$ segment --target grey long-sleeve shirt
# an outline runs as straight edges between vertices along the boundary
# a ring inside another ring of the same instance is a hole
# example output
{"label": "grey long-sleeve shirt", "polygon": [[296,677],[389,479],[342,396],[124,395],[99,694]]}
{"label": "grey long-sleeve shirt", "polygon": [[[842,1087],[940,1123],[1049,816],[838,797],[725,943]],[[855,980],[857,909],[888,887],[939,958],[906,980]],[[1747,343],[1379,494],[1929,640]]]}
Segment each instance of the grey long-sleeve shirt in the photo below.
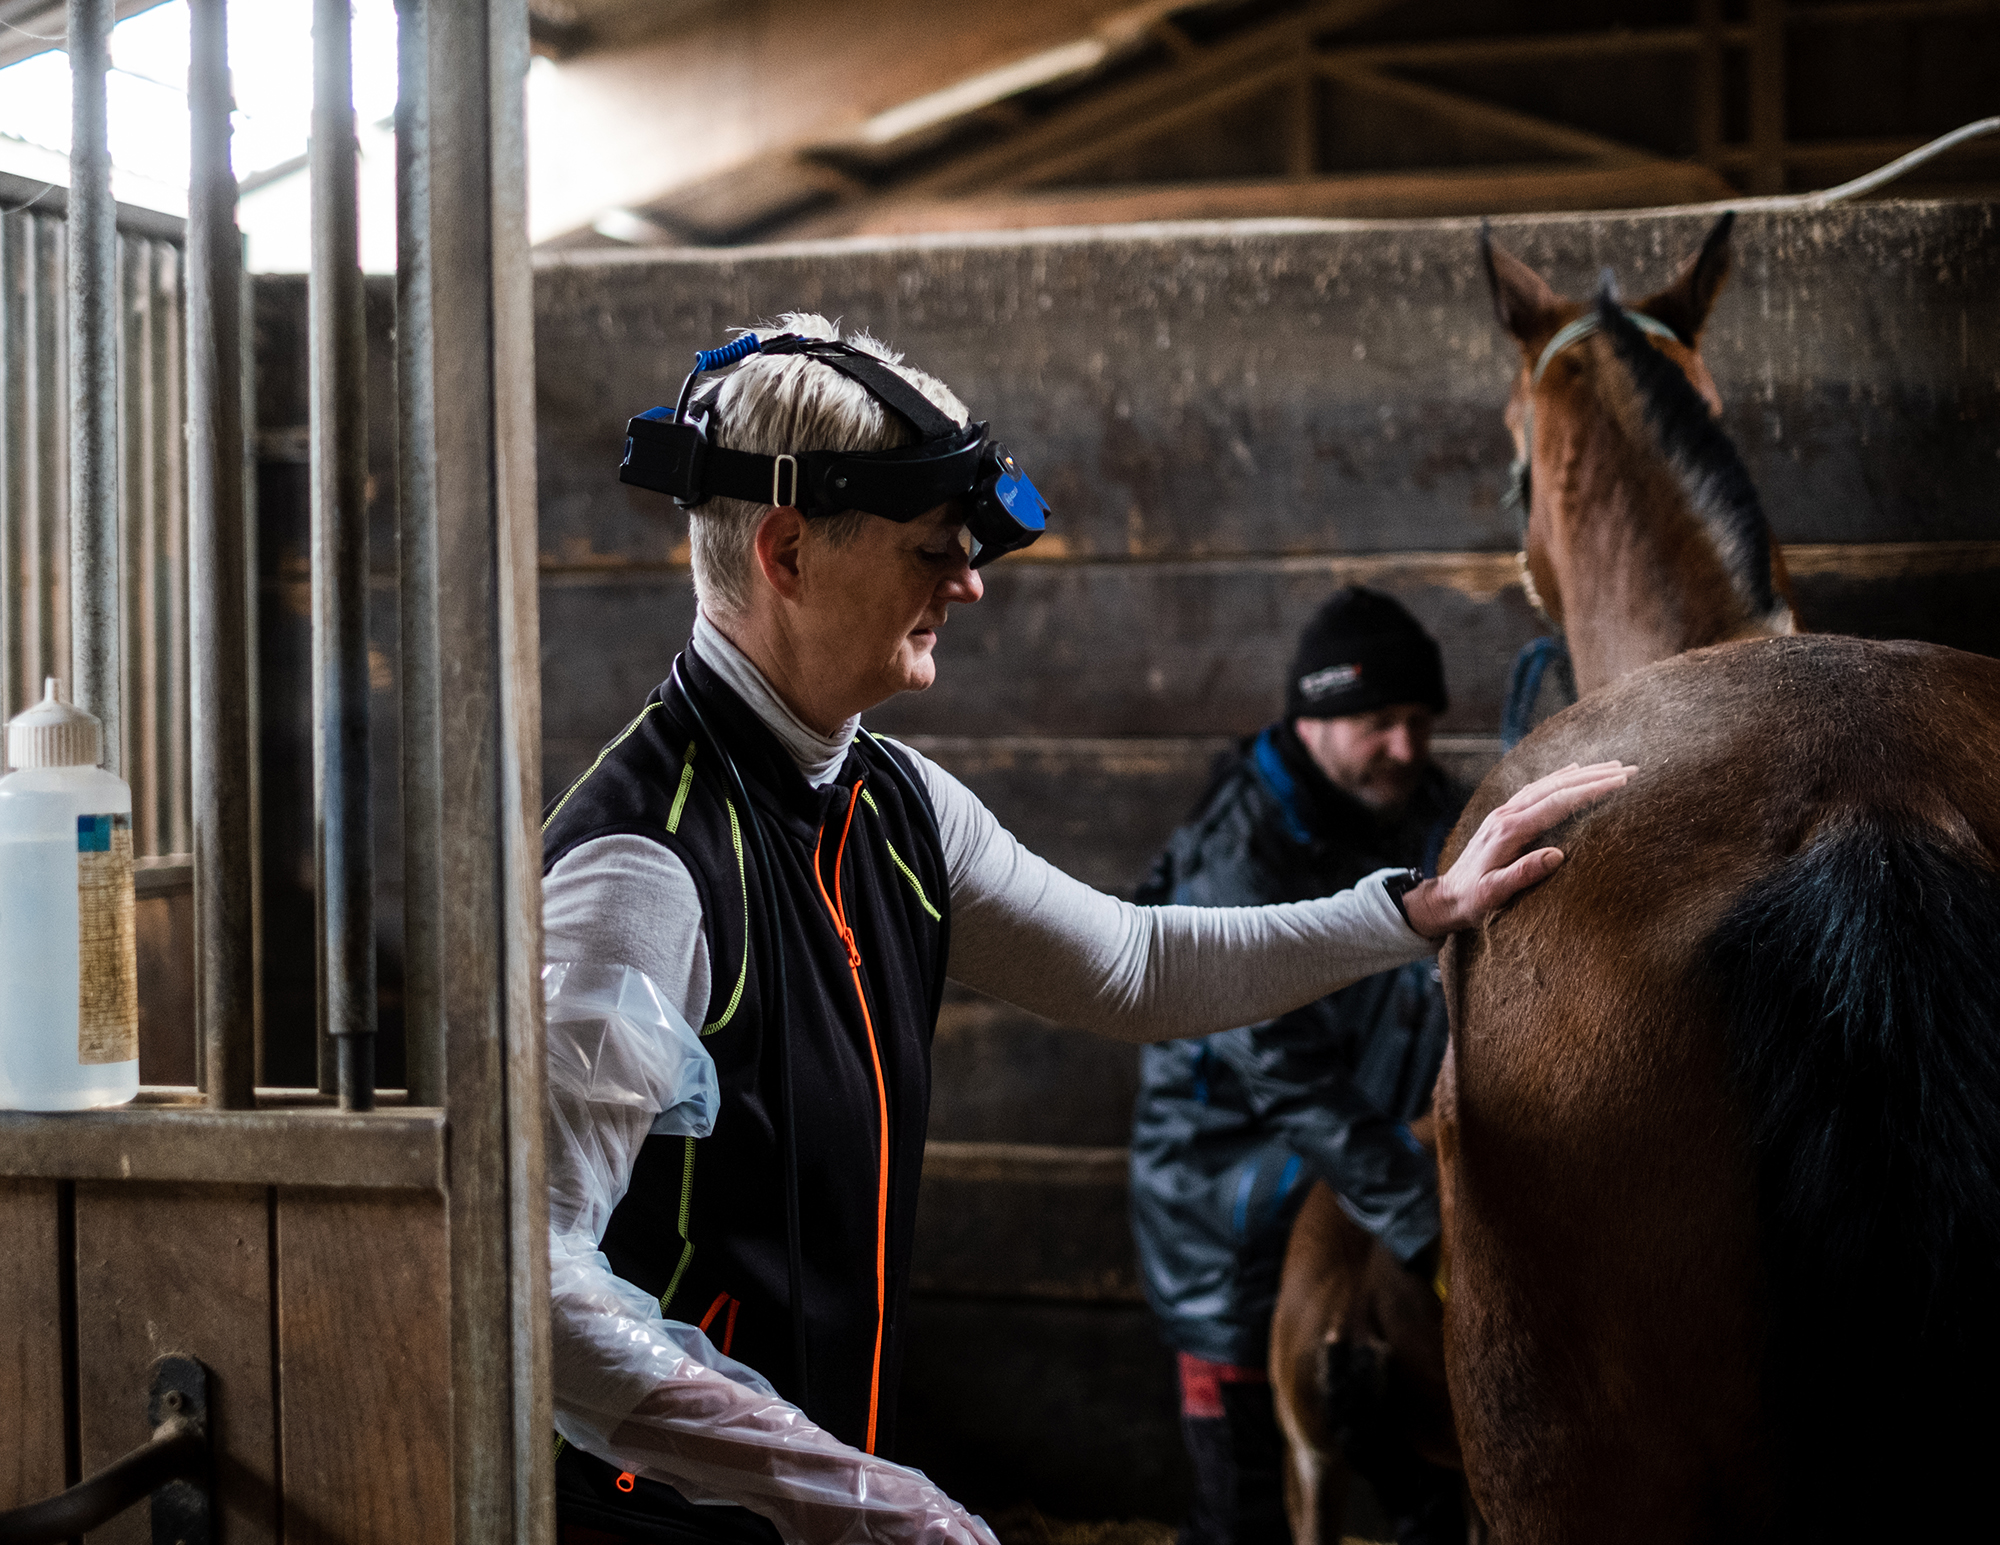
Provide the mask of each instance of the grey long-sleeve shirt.
{"label": "grey long-sleeve shirt", "polygon": [[[1121,1039],[1140,1042],[1197,1035],[1273,1017],[1352,982],[1430,955],[1436,945],[1411,931],[1382,886],[1386,870],[1335,896],[1306,902],[1243,908],[1137,907],[1084,885],[1027,850],[956,777],[903,746],[935,807],[950,882],[953,979],[1050,1019]],[[642,837],[618,834],[582,844],[555,866],[544,882],[545,955],[549,960],[626,965],[644,972],[691,1023],[700,1023],[710,988],[710,968],[697,891],[679,857]],[[793,716],[751,663],[704,614],[697,622],[693,647],[759,715],[816,785],[834,777],[859,721],[823,737]]]}

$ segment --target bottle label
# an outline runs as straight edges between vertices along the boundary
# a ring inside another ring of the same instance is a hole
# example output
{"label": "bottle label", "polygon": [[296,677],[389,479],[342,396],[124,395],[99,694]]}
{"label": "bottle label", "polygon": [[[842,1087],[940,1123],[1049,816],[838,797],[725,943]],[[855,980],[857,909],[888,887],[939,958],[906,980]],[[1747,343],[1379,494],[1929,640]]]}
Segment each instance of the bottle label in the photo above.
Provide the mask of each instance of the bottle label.
{"label": "bottle label", "polygon": [[138,1028],[132,832],[128,814],[97,814],[77,817],[80,943],[79,1022],[78,1060],[83,1065],[123,1063],[138,1058]]}

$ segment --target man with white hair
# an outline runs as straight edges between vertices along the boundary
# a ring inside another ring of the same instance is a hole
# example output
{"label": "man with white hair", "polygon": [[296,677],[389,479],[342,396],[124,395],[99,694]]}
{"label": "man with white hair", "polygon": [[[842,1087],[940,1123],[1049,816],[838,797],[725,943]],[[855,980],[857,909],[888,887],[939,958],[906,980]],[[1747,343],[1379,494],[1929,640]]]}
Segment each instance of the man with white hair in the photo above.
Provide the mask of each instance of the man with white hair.
{"label": "man with white hair", "polygon": [[[866,337],[844,339],[821,317],[796,316],[700,358],[677,407],[634,419],[624,476],[690,506],[698,613],[692,640],[636,716],[550,809],[544,828],[550,1107],[548,1148],[559,1515],[568,1541],[992,1542],[988,1529],[921,1475],[889,1461],[929,1089],[929,1042],[946,976],[1065,1024],[1135,1042],[1208,1033],[1308,1003],[1351,981],[1422,958],[1561,862],[1555,849],[1523,851],[1542,830],[1626,781],[1619,764],[1567,770],[1531,786],[1489,817],[1453,869],[1434,881],[1380,871],[1338,896],[1269,908],[1134,907],[1090,889],[1025,851],[962,784],[924,757],[860,729],[861,712],[936,678],[935,641],[950,606],[979,600],[982,564],[1033,539],[1044,512],[1032,484],[949,390]],[[718,387],[696,394],[700,374],[731,365]]]}

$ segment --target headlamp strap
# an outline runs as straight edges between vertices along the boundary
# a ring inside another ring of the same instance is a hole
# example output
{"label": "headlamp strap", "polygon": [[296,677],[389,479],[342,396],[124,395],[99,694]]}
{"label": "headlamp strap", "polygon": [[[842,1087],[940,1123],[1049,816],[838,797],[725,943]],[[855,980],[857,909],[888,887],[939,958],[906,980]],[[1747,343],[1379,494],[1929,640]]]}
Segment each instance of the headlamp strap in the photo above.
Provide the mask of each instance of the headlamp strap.
{"label": "headlamp strap", "polygon": [[747,503],[797,507],[803,511],[812,506],[819,460],[832,458],[823,453],[782,454],[777,457],[710,446],[704,455],[704,495],[738,499]]}
{"label": "headlamp strap", "polygon": [[799,339],[767,342],[762,352],[769,354],[797,353],[807,356],[834,369],[860,385],[911,426],[923,441],[942,439],[956,435],[963,429],[904,377],[879,358],[832,340]]}
{"label": "headlamp strap", "polygon": [[[886,362],[841,341],[782,334],[764,339],[747,333],[725,348],[699,352],[674,414],[675,423],[685,421],[698,377],[709,370],[725,368],[754,353],[804,356],[830,367],[857,383],[911,427],[924,445],[952,441],[961,449],[984,432],[984,426],[961,426]],[[853,452],[817,451],[771,456],[710,446],[704,450],[700,487],[702,498],[718,495],[746,501],[811,510],[818,506],[822,477],[833,464],[858,454]]]}

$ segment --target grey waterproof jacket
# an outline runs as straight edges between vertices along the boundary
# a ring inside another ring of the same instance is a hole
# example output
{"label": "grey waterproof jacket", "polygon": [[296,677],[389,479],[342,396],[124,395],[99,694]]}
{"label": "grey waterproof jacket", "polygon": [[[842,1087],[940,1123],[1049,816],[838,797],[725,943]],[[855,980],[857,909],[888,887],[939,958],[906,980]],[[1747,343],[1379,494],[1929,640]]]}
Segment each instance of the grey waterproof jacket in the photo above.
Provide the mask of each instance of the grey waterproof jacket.
{"label": "grey waterproof jacket", "polygon": [[[1146,1293],[1170,1346],[1211,1361],[1262,1366],[1286,1239],[1311,1179],[1323,1179],[1339,1193],[1345,1210],[1405,1262],[1437,1238],[1438,1226],[1435,1165],[1406,1125],[1426,1108],[1445,1047],[1446,1020],[1434,962],[1425,961],[1363,980],[1282,1017],[1198,1038],[1144,1047],[1131,1153],[1133,1223]],[[1192,818],[1175,832],[1136,898],[1144,903],[1226,906],[1302,900],[1335,893],[1385,865],[1430,871],[1468,793],[1432,766],[1400,819],[1385,823],[1321,774],[1288,724],[1278,723],[1246,741],[1223,761]]]}

